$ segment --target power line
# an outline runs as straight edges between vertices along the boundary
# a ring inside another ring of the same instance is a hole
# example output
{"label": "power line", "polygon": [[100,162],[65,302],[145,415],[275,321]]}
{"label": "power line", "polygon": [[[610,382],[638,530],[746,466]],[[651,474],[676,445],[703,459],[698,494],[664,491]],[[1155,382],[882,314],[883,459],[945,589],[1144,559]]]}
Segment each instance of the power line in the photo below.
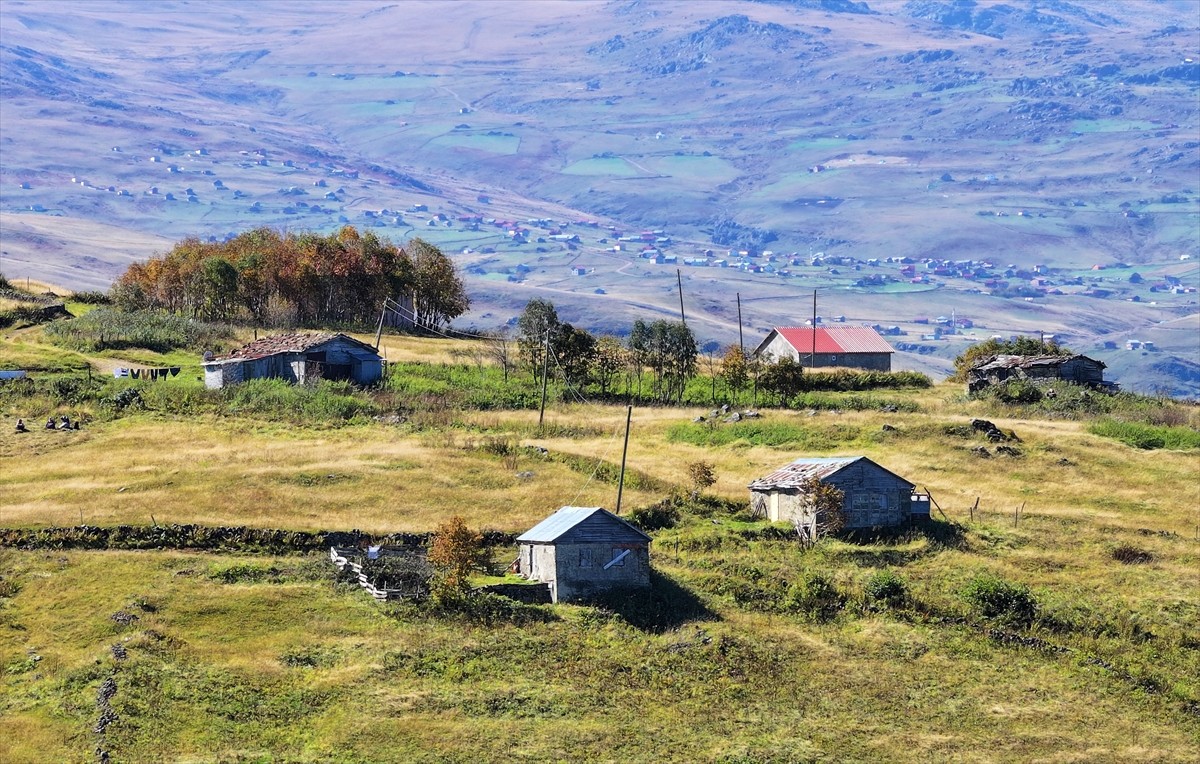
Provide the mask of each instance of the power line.
{"label": "power line", "polygon": [[621,435],[621,428],[619,425],[611,437],[605,450],[597,460],[596,464],[592,472],[568,505],[573,507],[598,473],[608,454],[611,450],[618,436]]}

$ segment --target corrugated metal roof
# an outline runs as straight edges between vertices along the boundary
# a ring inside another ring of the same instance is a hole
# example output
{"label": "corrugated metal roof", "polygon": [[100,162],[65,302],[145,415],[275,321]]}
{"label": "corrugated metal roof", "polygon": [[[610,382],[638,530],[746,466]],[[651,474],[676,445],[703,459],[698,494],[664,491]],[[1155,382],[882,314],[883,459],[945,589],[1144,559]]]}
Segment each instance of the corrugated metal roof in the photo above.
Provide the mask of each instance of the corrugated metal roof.
{"label": "corrugated metal roof", "polygon": [[[614,540],[627,540],[633,535],[648,542],[650,537],[623,519],[599,507],[578,507],[564,506],[517,538],[517,542],[536,543],[550,543],[556,541],[569,534],[579,526],[592,519],[600,520],[614,532],[606,535]],[[602,541],[606,539],[598,537],[590,540]],[[595,532],[588,536],[598,536]]]}
{"label": "corrugated metal roof", "polygon": [[275,335],[264,337],[232,351],[226,358],[231,359],[254,359],[282,353],[305,352],[336,339],[342,340],[375,353],[374,349],[358,340],[341,333],[307,333],[301,332]]}
{"label": "corrugated metal roof", "polygon": [[[816,341],[815,352],[823,354],[846,353],[891,353],[895,350],[871,327],[829,327],[816,329]],[[773,330],[781,336],[801,354],[813,352],[814,330],[806,327],[777,327]]]}
{"label": "corrugated metal roof", "polygon": [[797,488],[804,481],[810,478],[824,479],[838,472],[842,469],[865,457],[856,456],[852,457],[800,458],[752,482],[748,487],[752,490],[758,490],[774,488]]}
{"label": "corrugated metal roof", "polygon": [[833,476],[847,467],[862,460],[915,489],[915,484],[885,468],[864,456],[850,456],[848,457],[800,458],[754,481],[748,486],[750,490],[797,489],[806,480],[810,478],[824,480]]}
{"label": "corrugated metal roof", "polygon": [[1103,369],[1107,366],[1101,362],[1082,355],[1077,354],[1072,356],[1049,355],[1036,356],[1002,355],[986,358],[971,369],[975,371],[985,371],[1001,369],[1022,368],[1055,367],[1060,366],[1069,361],[1078,359],[1097,364]]}

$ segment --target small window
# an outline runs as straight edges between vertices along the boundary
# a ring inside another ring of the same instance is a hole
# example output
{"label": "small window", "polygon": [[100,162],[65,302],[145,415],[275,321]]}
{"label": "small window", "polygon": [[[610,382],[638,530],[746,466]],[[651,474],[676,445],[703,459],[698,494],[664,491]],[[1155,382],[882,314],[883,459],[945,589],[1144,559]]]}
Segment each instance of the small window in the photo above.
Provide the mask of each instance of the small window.
{"label": "small window", "polygon": [[591,551],[586,549],[581,549],[579,553],[579,567],[584,568],[589,568],[593,566]]}
{"label": "small window", "polygon": [[613,567],[624,566],[626,557],[629,555],[629,550],[617,547],[613,547],[611,560],[606,567]]}

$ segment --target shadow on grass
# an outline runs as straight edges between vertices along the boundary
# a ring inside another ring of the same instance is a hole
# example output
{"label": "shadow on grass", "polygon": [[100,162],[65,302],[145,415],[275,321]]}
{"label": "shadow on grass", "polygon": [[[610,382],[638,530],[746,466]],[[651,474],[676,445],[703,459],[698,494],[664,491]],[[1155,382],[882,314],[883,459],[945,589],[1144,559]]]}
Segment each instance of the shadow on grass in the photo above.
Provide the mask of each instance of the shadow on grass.
{"label": "shadow on grass", "polygon": [[692,621],[717,620],[717,614],[710,610],[697,595],[668,576],[651,570],[649,589],[621,589],[595,594],[582,603],[602,608],[616,614],[633,627],[652,633],[660,633],[674,629]]}
{"label": "shadow on grass", "polygon": [[848,543],[865,545],[870,544],[902,544],[923,539],[928,541],[931,545],[957,549],[965,547],[967,542],[964,528],[956,523],[930,519],[918,521],[904,525],[849,529],[838,532],[837,538]]}

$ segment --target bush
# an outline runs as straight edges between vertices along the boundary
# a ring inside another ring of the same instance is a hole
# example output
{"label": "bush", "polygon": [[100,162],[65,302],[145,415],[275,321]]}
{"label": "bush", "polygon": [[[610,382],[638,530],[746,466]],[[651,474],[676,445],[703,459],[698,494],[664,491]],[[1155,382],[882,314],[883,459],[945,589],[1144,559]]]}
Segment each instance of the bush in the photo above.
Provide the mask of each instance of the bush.
{"label": "bush", "polygon": [[669,497],[653,504],[635,509],[627,515],[627,520],[637,527],[647,532],[675,527],[681,518],[681,514],[676,501]]}
{"label": "bush", "polygon": [[821,573],[808,573],[789,588],[783,603],[785,610],[801,614],[814,621],[823,622],[830,620],[842,609],[845,603],[845,598],[836,588],[829,577]]}
{"label": "bush", "polygon": [[1028,587],[1022,584],[1015,584],[993,575],[983,575],[972,580],[962,592],[963,599],[985,618],[1015,625],[1028,626],[1037,615],[1038,604]]}
{"label": "bush", "polygon": [[1152,562],[1153,556],[1150,552],[1128,544],[1122,544],[1114,549],[1111,554],[1113,559],[1124,564],[1142,564]]}
{"label": "bush", "polygon": [[864,595],[869,601],[887,604],[896,604],[902,602],[907,594],[907,589],[903,579],[890,570],[881,570],[873,573],[864,586]]}
{"label": "bush", "polygon": [[70,299],[75,302],[91,305],[110,305],[112,301],[108,293],[100,291],[85,291],[83,292],[75,292]]}
{"label": "bush", "polygon": [[205,350],[217,348],[234,336],[232,328],[226,325],[207,323],[164,312],[146,310],[127,312],[103,306],[80,317],[50,324],[43,331],[54,344],[84,352],[141,348],[165,354],[176,349]]}

